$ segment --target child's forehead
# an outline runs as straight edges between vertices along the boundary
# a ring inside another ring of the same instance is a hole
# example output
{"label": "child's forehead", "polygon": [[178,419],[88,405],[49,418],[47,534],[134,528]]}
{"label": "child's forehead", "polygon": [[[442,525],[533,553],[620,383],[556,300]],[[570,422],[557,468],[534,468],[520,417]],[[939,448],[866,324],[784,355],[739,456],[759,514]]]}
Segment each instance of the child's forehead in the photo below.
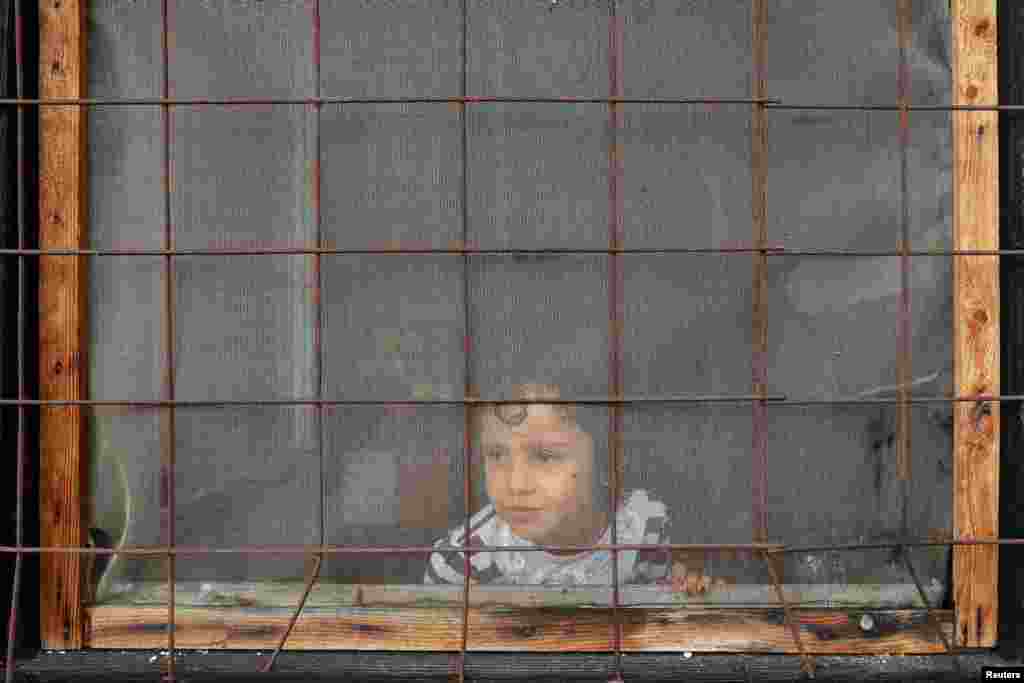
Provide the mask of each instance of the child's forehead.
{"label": "child's forehead", "polygon": [[525,418],[518,424],[507,424],[492,413],[486,413],[483,421],[482,438],[489,442],[505,443],[524,440],[542,440],[546,442],[561,442],[568,445],[577,431],[577,426],[556,411],[544,410],[545,406],[531,406]]}

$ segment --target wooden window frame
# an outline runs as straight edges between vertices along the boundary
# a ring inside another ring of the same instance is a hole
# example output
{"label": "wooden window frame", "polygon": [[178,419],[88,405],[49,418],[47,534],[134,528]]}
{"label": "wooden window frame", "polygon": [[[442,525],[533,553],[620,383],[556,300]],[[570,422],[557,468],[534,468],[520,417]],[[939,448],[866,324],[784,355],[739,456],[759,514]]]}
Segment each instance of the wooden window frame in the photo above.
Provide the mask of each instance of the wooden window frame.
{"label": "wooden window frame", "polygon": [[[688,607],[622,610],[622,651],[762,652],[814,654],[937,654],[947,651],[937,626],[955,647],[993,647],[997,641],[998,544],[955,545],[953,547],[953,610],[933,610],[929,620],[923,610],[832,610],[793,608],[785,616],[779,608],[735,609]],[[954,367],[956,396],[980,398],[954,404],[954,537],[961,540],[992,540],[998,537],[1000,403],[986,398],[1000,394],[999,255],[961,255],[954,259]],[[88,554],[42,553],[40,559],[40,623],[43,648],[161,648],[168,645],[167,607],[86,606],[83,578],[88,574]],[[288,639],[289,649],[459,651],[463,609],[456,606],[368,611],[366,594],[341,609],[303,611]],[[39,387],[42,401],[87,400],[87,256],[40,256],[39,278]],[[88,241],[86,111],[84,106],[41,106],[40,111],[39,249],[85,249]],[[40,406],[40,546],[79,547],[87,545],[83,518],[89,503],[84,474],[89,457],[84,408],[78,405]],[[999,242],[998,111],[961,110],[953,113],[954,174],[954,250],[996,250]],[[567,612],[526,606],[500,614],[470,604],[468,651],[594,652],[614,650],[611,608]],[[954,105],[992,106],[998,103],[996,0],[951,0]],[[275,648],[298,603],[301,587],[283,596],[280,612],[239,608],[178,608],[173,638],[175,648]],[[40,4],[39,98],[86,98],[86,0],[43,0]],[[804,620],[831,624],[829,638],[813,637]],[[861,616],[870,613],[878,622],[875,629],[861,629]]]}

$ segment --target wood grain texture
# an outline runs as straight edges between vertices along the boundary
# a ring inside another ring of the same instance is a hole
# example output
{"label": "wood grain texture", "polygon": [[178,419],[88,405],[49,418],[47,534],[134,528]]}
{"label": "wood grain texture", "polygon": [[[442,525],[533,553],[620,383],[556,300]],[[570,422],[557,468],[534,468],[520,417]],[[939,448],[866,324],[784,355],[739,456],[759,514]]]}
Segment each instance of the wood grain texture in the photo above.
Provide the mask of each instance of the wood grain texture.
{"label": "wood grain texture", "polygon": [[[623,609],[623,651],[661,651],[796,653],[796,645],[781,609]],[[346,607],[304,609],[288,639],[288,649],[332,649],[434,651],[459,651],[461,636],[461,610],[454,608],[373,608]],[[613,649],[612,609],[547,609],[490,607],[469,609],[469,649],[477,651],[599,652]],[[931,654],[943,652],[945,647],[922,610],[871,611],[868,631],[861,626],[865,611],[793,610],[793,618],[799,627],[807,653],[891,654]],[[272,649],[287,626],[291,609],[178,608],[175,632],[177,647],[203,649]],[[158,648],[166,646],[166,607],[102,606],[88,608],[88,648]],[[953,634],[952,611],[934,612],[948,638]]]}
{"label": "wood grain texture", "polygon": [[[954,259],[954,351],[955,389],[958,396],[998,395],[1000,391],[999,260],[997,256],[961,256]],[[953,114],[954,152],[954,249],[998,249],[999,235],[998,114],[986,111],[960,111]],[[960,538],[994,538],[998,536],[999,403],[979,401],[956,403],[954,426],[954,533]],[[998,101],[996,0],[954,0],[952,7],[954,46],[954,105],[995,105]],[[994,645],[997,634],[997,602],[998,546],[959,546],[954,549],[953,572],[957,646],[986,647]]]}
{"label": "wood grain texture", "polygon": [[[40,259],[39,308],[40,398],[46,400],[87,399],[86,318],[86,257],[53,256]],[[86,247],[86,115],[83,107],[40,107],[40,245],[42,249]],[[60,407],[40,409],[40,536],[43,546],[84,546],[87,532],[83,525],[87,489],[86,419],[82,408]],[[86,96],[86,4],[84,0],[46,0],[39,4],[40,38],[40,98],[77,98]],[[82,590],[88,562],[78,555],[44,554],[40,559],[40,601],[41,637],[44,648],[80,648],[83,634]]]}
{"label": "wood grain texture", "polygon": [[[462,585],[355,584],[317,581],[305,604],[307,608],[372,607],[460,607],[464,596]],[[795,607],[841,609],[902,609],[924,607],[915,583],[888,584],[786,584],[782,586],[789,603]],[[284,608],[297,606],[305,588],[305,582],[204,582],[177,582],[175,590],[176,605],[183,607],[206,607]],[[684,592],[666,590],[666,586],[627,584],[620,587],[620,604],[631,607],[707,607],[761,608],[777,604],[777,593],[772,585],[726,583],[712,588],[705,593],[687,596]],[[522,585],[476,585],[470,589],[470,607],[590,608],[612,604],[612,589],[608,586],[579,586],[558,588]],[[166,605],[169,595],[167,582],[144,581],[93,604],[108,607],[151,606]],[[939,583],[924,588],[930,604],[940,602],[946,589]]]}

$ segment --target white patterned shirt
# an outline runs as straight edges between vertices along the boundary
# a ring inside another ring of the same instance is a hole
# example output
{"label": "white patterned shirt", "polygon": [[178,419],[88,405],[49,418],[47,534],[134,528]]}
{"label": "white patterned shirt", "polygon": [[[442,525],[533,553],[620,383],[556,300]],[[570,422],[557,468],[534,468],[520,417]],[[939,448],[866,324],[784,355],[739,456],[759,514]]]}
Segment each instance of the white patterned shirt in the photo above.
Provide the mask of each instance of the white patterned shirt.
{"label": "white patterned shirt", "polygon": [[[588,551],[573,556],[561,556],[542,551],[521,552],[514,548],[533,546],[532,542],[515,535],[507,523],[497,515],[493,504],[488,504],[470,519],[471,532],[469,546],[503,546],[511,550],[475,552],[471,556],[471,580],[482,584],[611,585],[611,552],[606,550]],[[624,544],[668,543],[668,520],[665,504],[649,497],[645,490],[634,490],[624,498],[616,515],[618,542]],[[668,550],[619,551],[618,558],[620,583],[649,583],[666,577],[671,566],[670,554]],[[423,583],[432,584],[464,582],[465,554],[458,551],[435,551],[430,555]],[[434,543],[435,548],[445,545],[463,548],[463,523]],[[597,544],[612,544],[608,525]]]}

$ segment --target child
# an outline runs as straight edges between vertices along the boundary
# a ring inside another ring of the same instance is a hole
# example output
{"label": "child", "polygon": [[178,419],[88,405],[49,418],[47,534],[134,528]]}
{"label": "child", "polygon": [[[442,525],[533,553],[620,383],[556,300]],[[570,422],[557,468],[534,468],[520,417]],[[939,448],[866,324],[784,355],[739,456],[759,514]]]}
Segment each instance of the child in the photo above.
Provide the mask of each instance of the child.
{"label": "child", "polygon": [[[596,459],[593,437],[577,423],[574,406],[541,404],[497,405],[476,411],[474,423],[479,437],[487,493],[491,502],[471,517],[469,546],[508,546],[511,550],[474,553],[471,557],[471,583],[568,585],[574,584],[611,585],[611,551],[518,551],[514,548],[535,545],[569,545],[612,544],[608,510],[608,482],[597,476],[601,461]],[[620,551],[618,557],[620,583],[671,583],[689,593],[707,591],[709,580],[699,572],[688,575],[684,564],[671,562],[669,551]],[[625,496],[616,513],[618,543],[624,544],[669,543],[666,506],[640,489]],[[460,552],[433,552],[427,564],[424,583],[463,583],[465,560]],[[558,387],[527,383],[517,388],[516,397],[522,400],[559,399]],[[433,545],[464,546],[464,523]]]}

